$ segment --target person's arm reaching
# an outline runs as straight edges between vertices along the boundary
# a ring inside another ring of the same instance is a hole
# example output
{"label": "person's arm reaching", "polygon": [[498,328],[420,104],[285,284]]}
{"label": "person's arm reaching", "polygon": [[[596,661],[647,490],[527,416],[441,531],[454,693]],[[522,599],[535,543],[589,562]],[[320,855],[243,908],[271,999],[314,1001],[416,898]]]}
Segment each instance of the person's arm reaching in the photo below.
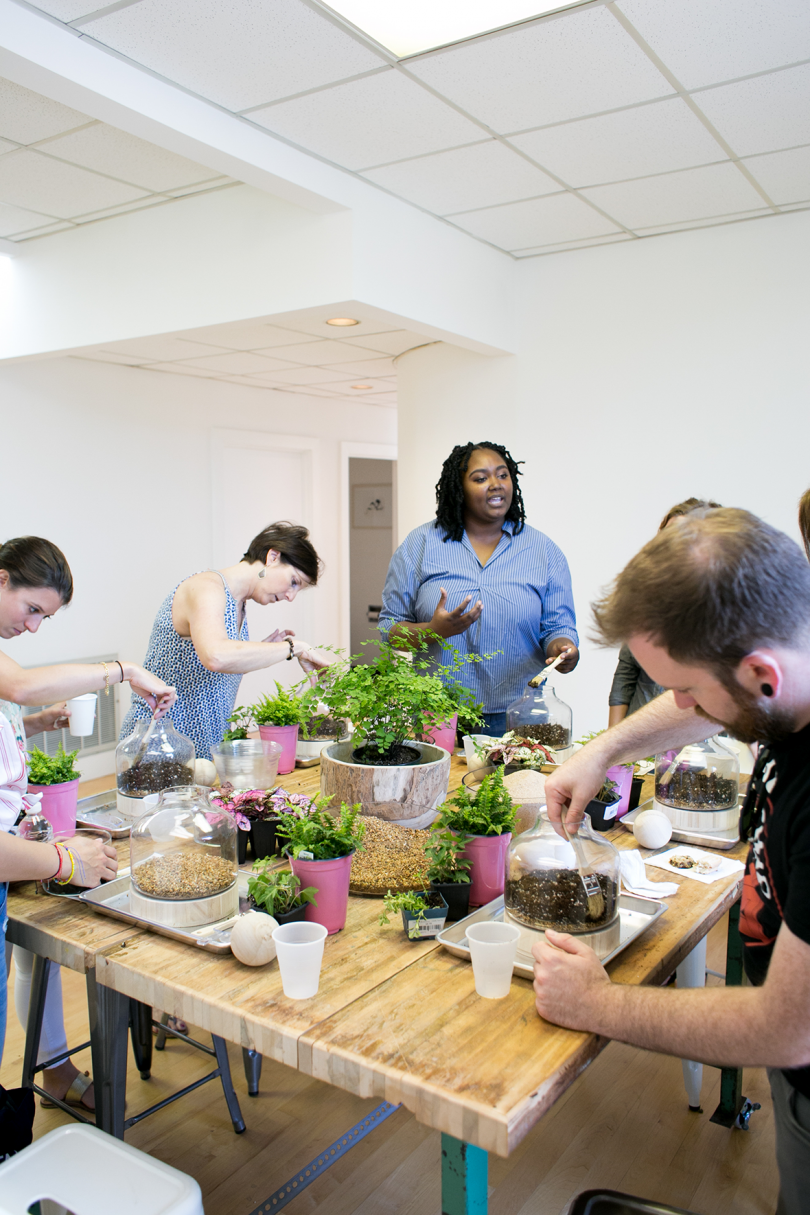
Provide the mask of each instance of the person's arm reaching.
{"label": "person's arm reaching", "polygon": [[63,664],[38,668],[24,669],[6,655],[0,652],[0,698],[21,705],[39,705],[61,700],[91,692],[98,692],[116,683],[128,680],[134,693],[146,700],[152,709],[157,709],[162,716],[176,701],[176,691],[160,679],[136,664],[124,660],[120,663],[116,660],[86,664]]}
{"label": "person's arm reaching", "polygon": [[581,819],[585,808],[601,787],[607,768],[620,763],[627,763],[660,752],[703,740],[719,732],[723,727],[696,713],[695,709],[678,709],[672,692],[667,692],[614,727],[595,738],[546,778],[545,789],[549,818],[556,828],[564,814],[568,829],[575,828]]}
{"label": "person's arm reaching", "polygon": [[571,935],[547,931],[545,941],[534,945],[536,1008],[542,1018],[570,1029],[592,1032],[650,1050],[721,1066],[763,1066],[792,1068],[810,1065],[810,947],[783,924],[778,935],[765,984],[761,987],[731,987],[675,990],[613,983],[592,949]]}

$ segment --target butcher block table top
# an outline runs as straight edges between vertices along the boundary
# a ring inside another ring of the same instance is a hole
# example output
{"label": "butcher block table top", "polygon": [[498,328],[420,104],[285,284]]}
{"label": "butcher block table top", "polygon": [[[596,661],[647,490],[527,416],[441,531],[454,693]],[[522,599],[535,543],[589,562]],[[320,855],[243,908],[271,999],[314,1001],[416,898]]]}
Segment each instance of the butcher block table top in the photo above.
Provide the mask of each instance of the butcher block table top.
{"label": "butcher block table top", "polygon": [[[433,941],[410,942],[394,919],[388,927],[378,926],[381,900],[351,897],[346,929],[327,938],[319,993],[312,1000],[292,1001],[283,996],[277,964],[251,969],[230,956],[218,956],[148,933],[121,933],[122,940],[102,943],[95,959],[97,982],[358,1095],[403,1103],[423,1123],[504,1157],[608,1042],[592,1034],[568,1032],[537,1017],[530,981],[515,976],[507,999],[491,1001],[475,995],[471,964],[446,952]],[[661,984],[740,896],[741,874],[707,885],[683,878],[664,915],[608,966],[614,981],[636,984]],[[320,785],[317,766],[280,778],[289,792],[316,793]],[[608,835],[619,848],[636,846],[632,835],[619,826]],[[463,759],[453,757],[450,787],[455,788],[467,770]],[[60,915],[51,916],[48,930],[59,933]],[[724,854],[742,859],[745,847]],[[103,920],[88,909],[76,909],[95,920]],[[69,905],[62,914],[73,920]]]}

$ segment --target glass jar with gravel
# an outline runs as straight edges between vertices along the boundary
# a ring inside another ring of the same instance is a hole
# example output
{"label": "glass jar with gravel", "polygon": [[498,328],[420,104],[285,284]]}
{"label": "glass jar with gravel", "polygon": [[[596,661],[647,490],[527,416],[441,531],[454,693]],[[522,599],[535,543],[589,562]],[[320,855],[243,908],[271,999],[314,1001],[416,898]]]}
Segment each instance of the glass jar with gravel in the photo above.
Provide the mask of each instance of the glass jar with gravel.
{"label": "glass jar with gravel", "polygon": [[143,815],[133,827],[131,833],[131,879],[133,888],[141,895],[151,899],[179,901],[208,899],[228,891],[236,881],[237,870],[236,823],[226,810],[212,805],[207,797],[194,786],[163,791],[153,812]]}

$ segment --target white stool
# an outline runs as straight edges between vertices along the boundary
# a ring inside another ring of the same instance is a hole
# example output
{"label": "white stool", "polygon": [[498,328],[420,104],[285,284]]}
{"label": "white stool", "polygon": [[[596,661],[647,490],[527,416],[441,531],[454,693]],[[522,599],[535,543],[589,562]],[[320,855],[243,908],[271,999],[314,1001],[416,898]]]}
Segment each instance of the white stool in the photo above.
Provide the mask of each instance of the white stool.
{"label": "white stool", "polygon": [[194,1179],[174,1168],[91,1126],[69,1125],[52,1131],[0,1165],[0,1215],[25,1215],[33,1203],[41,1201],[43,1215],[59,1215],[64,1210],[73,1215],[107,1215],[114,1210],[117,1215],[204,1215],[200,1187]]}

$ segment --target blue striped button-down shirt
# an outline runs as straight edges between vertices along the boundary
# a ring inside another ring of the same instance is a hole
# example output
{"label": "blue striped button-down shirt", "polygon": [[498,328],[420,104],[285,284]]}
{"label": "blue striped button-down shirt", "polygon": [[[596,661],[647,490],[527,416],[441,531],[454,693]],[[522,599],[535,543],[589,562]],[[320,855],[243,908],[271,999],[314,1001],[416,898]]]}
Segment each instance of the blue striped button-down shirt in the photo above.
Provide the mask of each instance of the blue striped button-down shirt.
{"label": "blue striped button-down shirt", "polygon": [[[561,550],[544,534],[528,526],[515,536],[512,523],[506,522],[498,546],[485,565],[481,564],[465,532],[461,541],[443,540],[444,532],[431,522],[414,529],[392,556],[383,593],[380,629],[384,636],[396,622],[427,623],[432,619],[443,585],[448,593],[446,608],[451,612],[469,595],[483,603],[482,616],[467,631],[448,639],[462,654],[502,653],[488,661],[468,663],[459,674],[460,681],[474,691],[487,713],[501,712],[524,692],[527,681],[543,667],[546,646],[553,639],[563,635],[579,645],[568,564]],[[440,665],[449,665],[450,658],[436,645],[430,653]]]}

